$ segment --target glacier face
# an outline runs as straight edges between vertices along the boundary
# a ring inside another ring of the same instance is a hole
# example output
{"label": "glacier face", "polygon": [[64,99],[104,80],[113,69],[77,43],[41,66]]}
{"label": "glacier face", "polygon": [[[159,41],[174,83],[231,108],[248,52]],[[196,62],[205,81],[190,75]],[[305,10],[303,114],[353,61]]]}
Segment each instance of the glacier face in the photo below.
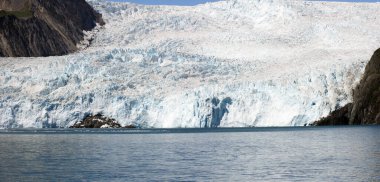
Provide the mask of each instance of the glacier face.
{"label": "glacier face", "polygon": [[85,34],[94,39],[90,47],[85,47],[88,42],[84,41],[80,52],[65,56],[41,58],[0,58],[0,128],[33,127],[68,127],[81,120],[87,115],[100,113],[116,119],[123,125],[133,124],[143,127],[169,128],[178,127],[216,127],[275,126],[298,126],[310,123],[351,101],[352,90],[360,79],[365,65],[380,42],[380,24],[380,3],[349,3],[315,2],[288,0],[230,0],[189,7],[165,6],[152,6],[91,0],[90,3],[103,14],[106,24],[94,31]]}

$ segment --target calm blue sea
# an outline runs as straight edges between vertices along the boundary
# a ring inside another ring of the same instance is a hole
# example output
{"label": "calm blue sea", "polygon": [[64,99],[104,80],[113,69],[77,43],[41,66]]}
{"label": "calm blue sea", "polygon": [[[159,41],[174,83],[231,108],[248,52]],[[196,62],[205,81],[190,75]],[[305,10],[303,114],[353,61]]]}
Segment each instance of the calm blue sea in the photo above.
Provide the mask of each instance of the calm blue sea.
{"label": "calm blue sea", "polygon": [[282,181],[380,181],[380,126],[357,126],[355,127],[308,127],[286,128],[238,128],[216,129],[161,129],[127,130],[105,129],[96,130],[90,129],[56,129],[36,130],[32,129],[14,130],[0,130],[0,181]]}

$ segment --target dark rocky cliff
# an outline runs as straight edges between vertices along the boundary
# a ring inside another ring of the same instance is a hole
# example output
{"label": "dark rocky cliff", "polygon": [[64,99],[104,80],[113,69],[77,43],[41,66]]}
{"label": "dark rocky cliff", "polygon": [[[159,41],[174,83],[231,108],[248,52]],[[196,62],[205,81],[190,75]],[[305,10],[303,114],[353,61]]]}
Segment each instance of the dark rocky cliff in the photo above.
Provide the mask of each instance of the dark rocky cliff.
{"label": "dark rocky cliff", "polygon": [[355,88],[353,98],[353,103],[348,104],[344,107],[333,112],[328,116],[320,120],[315,122],[314,125],[345,125],[376,124],[380,124],[380,49],[377,49],[371,58],[365,69],[365,72],[361,81],[359,85]]}
{"label": "dark rocky cliff", "polygon": [[364,75],[360,83],[357,87],[354,92],[353,106],[350,118],[350,124],[380,124],[380,48],[374,54],[371,59],[367,66],[366,66]]}
{"label": "dark rocky cliff", "polygon": [[101,15],[94,10],[85,0],[0,0],[0,56],[11,57],[28,57],[47,56],[62,55],[73,52],[77,50],[77,44],[84,38],[83,30],[89,31],[95,27],[97,23],[104,24]]}
{"label": "dark rocky cliff", "polygon": [[127,128],[131,129],[134,128],[138,128],[134,125],[128,125],[123,127],[114,119],[107,117],[106,117],[101,114],[98,114],[94,115],[90,115],[85,117],[82,122],[76,123],[72,126],[69,127],[72,128]]}

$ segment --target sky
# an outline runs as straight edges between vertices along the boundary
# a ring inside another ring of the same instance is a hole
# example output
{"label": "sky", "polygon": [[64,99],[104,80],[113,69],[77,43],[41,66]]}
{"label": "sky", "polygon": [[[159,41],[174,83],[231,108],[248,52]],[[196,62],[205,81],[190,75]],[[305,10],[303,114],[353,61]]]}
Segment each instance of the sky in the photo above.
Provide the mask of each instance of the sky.
{"label": "sky", "polygon": [[[219,0],[111,0],[113,1],[126,2],[130,2],[142,4],[159,5],[181,5],[183,6],[194,5],[207,2],[214,2]],[[380,2],[380,0],[323,0],[326,1],[335,1],[352,2]]]}

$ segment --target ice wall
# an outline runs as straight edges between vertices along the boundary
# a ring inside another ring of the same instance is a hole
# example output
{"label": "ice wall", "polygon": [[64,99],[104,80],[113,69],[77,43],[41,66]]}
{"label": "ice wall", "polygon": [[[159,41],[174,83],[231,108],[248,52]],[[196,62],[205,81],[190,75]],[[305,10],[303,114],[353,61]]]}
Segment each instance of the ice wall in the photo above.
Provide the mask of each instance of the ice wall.
{"label": "ice wall", "polygon": [[380,4],[289,1],[230,0],[191,7],[159,6],[147,6],[124,3],[114,3],[103,1],[90,1],[94,7],[102,13],[107,25],[98,27],[95,32],[86,32],[93,40],[90,47],[84,46],[82,51],[67,56],[40,58],[0,58],[0,128],[23,127],[68,127],[81,120],[87,115],[101,113],[118,121],[123,125],[133,124],[143,127],[171,128],[176,127],[218,127],[273,126],[301,126],[312,122],[351,101],[352,90],[360,79],[365,65],[373,52],[380,44],[380,27]]}
{"label": "ice wall", "polygon": [[[134,124],[143,127],[213,127],[217,126],[230,127],[257,126],[297,126],[307,124],[327,114],[332,110],[344,105],[351,100],[351,90],[360,78],[364,67],[364,63],[341,65],[333,65],[329,68],[304,70],[290,74],[279,74],[278,76],[255,80],[255,78],[242,79],[243,71],[239,69],[234,70],[232,65],[213,65],[221,62],[212,58],[189,56],[177,57],[177,61],[170,61],[173,57],[160,57],[161,62],[156,62],[156,58],[145,51],[115,50],[108,54],[72,55],[67,58],[63,57],[41,61],[39,59],[25,60],[13,60],[2,67],[6,66],[11,69],[2,69],[0,73],[1,93],[2,97],[0,101],[1,127],[66,127],[72,125],[87,115],[100,113],[116,119],[124,125]],[[141,60],[134,60],[138,56]]]}

